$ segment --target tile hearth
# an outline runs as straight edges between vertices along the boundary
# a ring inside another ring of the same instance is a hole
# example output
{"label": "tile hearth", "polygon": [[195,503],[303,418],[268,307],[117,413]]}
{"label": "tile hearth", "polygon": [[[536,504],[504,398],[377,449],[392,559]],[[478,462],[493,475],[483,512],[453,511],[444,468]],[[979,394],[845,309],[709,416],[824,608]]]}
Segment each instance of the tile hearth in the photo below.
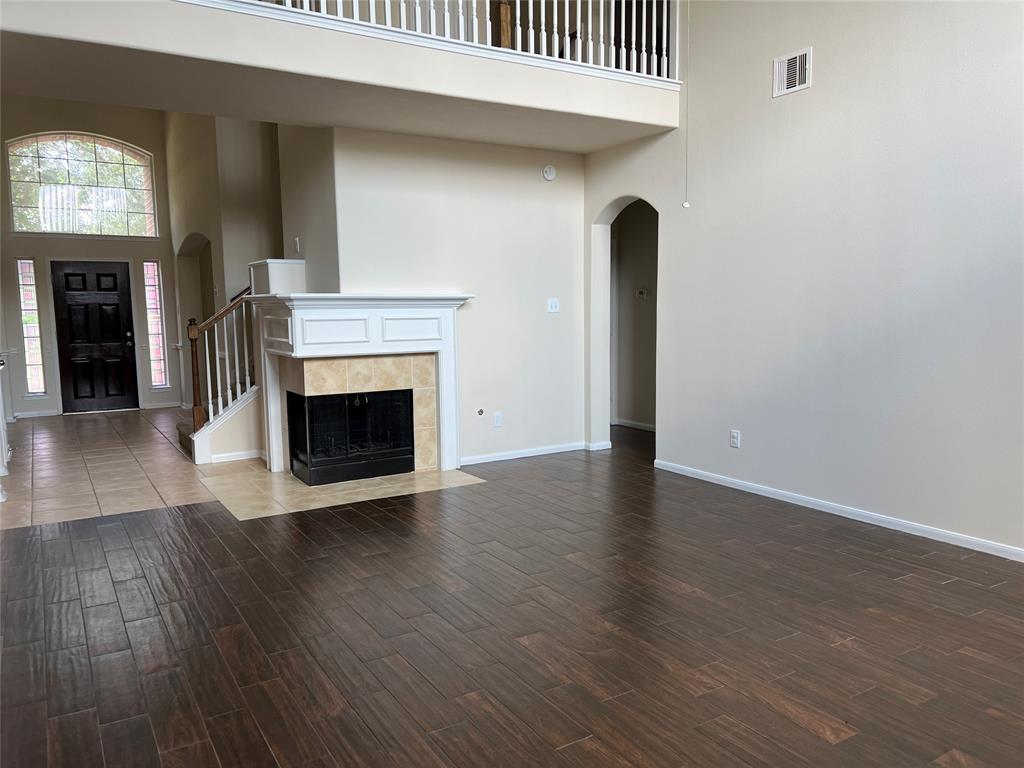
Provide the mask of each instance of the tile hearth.
{"label": "tile hearth", "polygon": [[23,419],[9,426],[9,437],[15,449],[8,476],[0,478],[0,486],[7,497],[0,504],[0,528],[12,528],[217,500],[240,519],[251,519],[312,508],[450,488],[484,482],[462,471],[427,471],[320,486],[311,488],[287,473],[269,473],[260,459],[194,466],[177,448],[176,423],[188,415],[180,409],[144,410]]}

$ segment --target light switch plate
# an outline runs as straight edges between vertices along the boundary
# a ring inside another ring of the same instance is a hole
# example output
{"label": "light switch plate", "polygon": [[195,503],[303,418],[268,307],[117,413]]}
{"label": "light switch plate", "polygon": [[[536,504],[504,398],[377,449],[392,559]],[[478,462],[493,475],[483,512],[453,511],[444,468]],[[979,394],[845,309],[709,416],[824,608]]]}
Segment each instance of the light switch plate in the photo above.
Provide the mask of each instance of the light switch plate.
{"label": "light switch plate", "polygon": [[558,298],[549,298],[547,301],[547,313],[556,313],[560,312],[560,303]]}

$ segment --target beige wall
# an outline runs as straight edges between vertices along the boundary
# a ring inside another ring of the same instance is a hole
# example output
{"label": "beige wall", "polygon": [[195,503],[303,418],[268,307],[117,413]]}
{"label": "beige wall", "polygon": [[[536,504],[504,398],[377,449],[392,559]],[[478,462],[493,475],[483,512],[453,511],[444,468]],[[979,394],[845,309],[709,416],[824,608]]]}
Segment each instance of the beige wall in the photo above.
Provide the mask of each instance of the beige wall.
{"label": "beige wall", "polygon": [[[621,212],[612,225],[612,342],[612,423],[636,427],[647,426],[653,428],[655,421],[657,311],[658,213],[644,201],[636,201]],[[639,289],[646,291],[646,299],[636,296]]]}
{"label": "beige wall", "polygon": [[277,145],[277,130],[275,125],[218,116],[215,120],[222,234],[224,241],[223,267],[224,303],[249,284],[248,263],[282,256],[281,202]]}
{"label": "beige wall", "polygon": [[[278,125],[278,138],[280,166],[282,248],[284,258],[303,258],[306,262],[306,284],[309,292],[335,292],[340,291],[338,213],[335,187],[334,142],[332,130]],[[296,253],[295,238],[300,240],[300,251]]]}
{"label": "beige wall", "polygon": [[[463,457],[582,442],[582,268],[583,162],[577,155],[338,129],[334,130],[342,289],[354,292],[396,292],[465,291],[477,296],[458,311],[460,453]],[[557,181],[545,182],[540,171],[548,162],[558,167]],[[547,298],[560,298],[560,314],[546,313]],[[504,413],[504,427],[493,427],[493,411]]]}
{"label": "beige wall", "polygon": [[[23,351],[10,358],[11,403],[14,415],[60,412],[60,382],[49,265],[53,260],[118,261],[129,262],[133,301],[133,323],[138,339],[136,361],[140,406],[177,405],[181,401],[175,345],[174,265],[167,200],[167,166],[164,149],[164,118],[160,112],[26,97],[2,94],[2,140],[42,131],[79,131],[97,133],[134,144],[154,155],[154,177],[159,237],[152,239],[139,238],[12,233],[6,159],[0,196],[3,213],[2,251],[3,289],[0,319],[5,327],[6,343],[22,351],[15,260],[33,258],[40,291],[40,308],[47,393],[43,396],[26,396]],[[164,285],[164,315],[170,388],[153,388],[150,383],[148,345],[145,341],[145,308],[142,280],[142,261],[160,260]]]}
{"label": "beige wall", "polygon": [[[667,462],[945,530],[1019,547],[1024,545],[1022,426],[1022,5],[1010,3],[696,3],[692,4],[689,209],[681,209],[682,141],[677,133],[587,157],[587,222],[620,194],[642,195],[660,211],[657,457]],[[805,45],[814,45],[813,88],[772,100],[770,60]],[[743,431],[742,449],[729,449],[728,430]]]}

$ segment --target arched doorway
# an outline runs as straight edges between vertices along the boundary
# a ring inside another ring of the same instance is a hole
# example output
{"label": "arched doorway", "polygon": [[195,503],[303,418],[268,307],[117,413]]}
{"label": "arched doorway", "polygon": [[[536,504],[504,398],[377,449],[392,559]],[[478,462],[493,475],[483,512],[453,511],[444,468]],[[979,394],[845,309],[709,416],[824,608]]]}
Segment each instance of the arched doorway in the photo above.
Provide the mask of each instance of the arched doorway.
{"label": "arched doorway", "polygon": [[656,210],[644,200],[637,199],[621,211],[611,225],[610,310],[611,333],[610,368],[610,425],[651,432],[655,430],[658,246],[658,215]]}
{"label": "arched doorway", "polygon": [[[586,344],[587,384],[585,396],[586,424],[586,441],[589,449],[598,450],[611,447],[611,424],[617,418],[612,409],[613,287],[613,227],[617,237],[624,233],[635,244],[627,246],[633,254],[637,249],[652,256],[655,264],[653,281],[643,278],[648,296],[640,301],[653,302],[644,310],[653,316],[656,335],[656,323],[658,214],[656,208],[636,195],[624,195],[608,203],[591,225],[587,286],[588,323]],[[618,222],[619,216],[635,203],[641,203]],[[651,401],[649,426],[654,427],[654,407]],[[616,301],[615,319],[617,326],[619,305]],[[615,246],[622,257],[621,249],[617,241]],[[619,274],[616,270],[616,292]]]}

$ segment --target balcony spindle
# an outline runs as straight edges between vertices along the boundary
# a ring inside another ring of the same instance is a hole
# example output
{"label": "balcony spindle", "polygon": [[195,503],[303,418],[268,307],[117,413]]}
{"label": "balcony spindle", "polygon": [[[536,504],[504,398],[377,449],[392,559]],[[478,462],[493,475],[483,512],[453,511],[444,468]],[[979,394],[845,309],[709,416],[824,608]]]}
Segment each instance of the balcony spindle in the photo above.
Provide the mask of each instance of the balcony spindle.
{"label": "balcony spindle", "polygon": [[594,17],[593,0],[588,0],[587,33],[587,54],[586,61],[592,65],[594,62],[594,48],[593,29]]}
{"label": "balcony spindle", "polygon": [[418,33],[422,31],[421,22],[422,13],[421,0],[414,0],[415,29]]}
{"label": "balcony spindle", "polygon": [[668,41],[667,37],[668,25],[668,0],[662,0],[662,18],[661,41],[661,76],[668,79]]}
{"label": "balcony spindle", "polygon": [[489,0],[485,0],[485,15],[486,35],[485,39],[487,45],[493,45],[493,33],[491,15],[491,4]]}
{"label": "balcony spindle", "polygon": [[571,60],[571,49],[569,25],[570,21],[569,8],[569,0],[564,0],[563,6],[564,10],[563,41],[563,46],[562,57],[567,60]]}
{"label": "balcony spindle", "polygon": [[521,0],[516,0],[515,5],[514,45],[516,51],[523,51],[522,40],[521,13]]}
{"label": "balcony spindle", "polygon": [[376,0],[368,0],[368,19],[371,24],[376,24]]}
{"label": "balcony spindle", "polygon": [[540,48],[539,52],[541,56],[547,55],[547,43],[546,20],[546,0],[540,0],[540,31],[539,36]]}
{"label": "balcony spindle", "polygon": [[360,0],[352,0],[353,16],[353,20],[360,20],[360,13],[359,4]]}
{"label": "balcony spindle", "polygon": [[531,54],[535,52],[534,14],[534,5],[533,0],[528,0],[528,31],[527,35],[528,51]]}
{"label": "balcony spindle", "polygon": [[643,0],[642,5],[641,37],[640,52],[640,71],[644,74],[648,73],[647,67],[648,63],[647,58],[646,44],[647,36],[647,1]]}
{"label": "balcony spindle", "polygon": [[626,48],[625,22],[626,14],[626,0],[620,0],[620,18],[619,41],[619,47],[618,68],[625,70],[627,69]]}
{"label": "balcony spindle", "polygon": [[459,35],[458,39],[464,41],[466,40],[465,16],[464,9],[464,0],[458,0],[458,33]]}
{"label": "balcony spindle", "polygon": [[469,0],[472,5],[472,12],[471,16],[472,24],[472,42],[479,43],[479,20],[476,0]]}
{"label": "balcony spindle", "polygon": [[630,71],[637,72],[637,41],[636,8],[636,0],[632,0],[631,5],[631,32],[629,66]]}
{"label": "balcony spindle", "polygon": [[599,19],[598,30],[599,34],[598,43],[598,64],[605,67],[605,53],[606,55],[604,34],[605,28],[605,15],[604,10],[605,4],[604,0],[598,0],[599,12]]}
{"label": "balcony spindle", "polygon": [[583,45],[582,20],[582,10],[583,0],[575,0],[576,10],[576,60],[578,63],[582,62]]}
{"label": "balcony spindle", "polygon": [[[552,27],[551,50],[551,55],[557,59],[559,56],[559,47],[560,41],[558,25],[559,21],[558,6],[558,0],[552,0]],[[563,0],[565,3],[567,0]]]}
{"label": "balcony spindle", "polygon": [[399,24],[401,29],[407,30],[409,29],[408,22],[408,16],[406,4],[406,0],[399,0]]}
{"label": "balcony spindle", "polygon": [[392,27],[392,15],[391,0],[384,0],[383,4],[384,12],[384,22],[387,27]]}
{"label": "balcony spindle", "polygon": [[446,39],[452,39],[451,20],[451,15],[449,5],[449,0],[443,0],[443,34]]}

